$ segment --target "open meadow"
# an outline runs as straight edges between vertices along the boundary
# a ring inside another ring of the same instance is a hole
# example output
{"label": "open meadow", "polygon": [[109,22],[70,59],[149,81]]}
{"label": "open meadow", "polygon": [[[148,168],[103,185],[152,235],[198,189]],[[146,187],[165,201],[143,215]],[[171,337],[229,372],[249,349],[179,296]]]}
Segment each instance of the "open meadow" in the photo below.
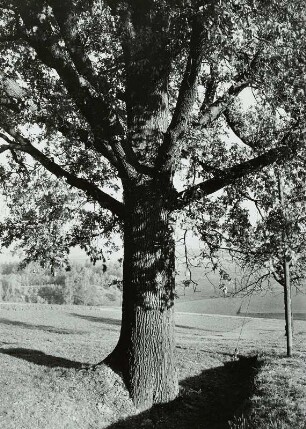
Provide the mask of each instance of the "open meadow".
{"label": "open meadow", "polygon": [[[180,312],[188,312],[206,314],[213,314],[234,315],[254,317],[258,318],[284,319],[284,300],[282,291],[278,291],[273,293],[267,293],[248,295],[241,297],[236,296],[232,297],[230,296],[225,298],[221,297],[204,297],[204,292],[200,291],[197,293],[190,293],[185,296],[180,296],[176,304],[176,310]],[[292,307],[293,315],[295,320],[306,320],[306,295],[301,293],[292,295]]]}
{"label": "open meadow", "polygon": [[[1,386],[0,417],[0,427],[7,429],[47,429],[130,428],[145,427],[152,428],[284,428],[303,428],[306,420],[306,320],[296,320],[294,326],[294,343],[295,355],[292,359],[285,358],[286,346],[283,320],[176,312],[177,366],[181,389],[178,399],[169,404],[158,406],[139,415],[131,402],[120,378],[104,365],[94,368],[90,366],[101,361],[114,347],[119,335],[121,310],[117,307],[109,308],[95,307],[0,303],[0,382]],[[232,357],[237,346],[239,355],[252,356],[259,353],[258,361],[254,358],[233,361]],[[281,419],[281,424],[274,423]]]}

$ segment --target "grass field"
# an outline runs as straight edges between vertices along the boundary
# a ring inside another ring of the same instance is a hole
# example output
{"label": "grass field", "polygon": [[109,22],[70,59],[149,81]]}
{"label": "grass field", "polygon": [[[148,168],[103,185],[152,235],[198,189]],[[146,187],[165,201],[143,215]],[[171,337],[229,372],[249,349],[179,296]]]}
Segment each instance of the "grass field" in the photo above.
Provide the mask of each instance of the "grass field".
{"label": "grass field", "polygon": [[[0,383],[1,387],[0,416],[0,427],[7,429],[43,429],[136,428],[141,427],[170,428],[246,428],[246,416],[238,417],[251,407],[249,413],[256,425],[249,421],[249,427],[264,428],[304,428],[306,388],[306,365],[305,361],[306,337],[306,321],[295,320],[294,344],[296,355],[294,359],[284,359],[285,347],[284,324],[282,320],[210,315],[178,312],[176,316],[177,334],[177,365],[182,394],[172,403],[154,408],[138,415],[120,379],[102,364],[95,372],[87,366],[101,361],[115,345],[119,334],[121,313],[119,308],[99,308],[95,307],[6,304],[0,305]],[[233,362],[231,358],[237,345],[241,355],[250,356],[261,351],[262,365],[251,359]],[[267,423],[271,405],[274,410],[274,419],[269,427]],[[272,426],[278,418],[282,420],[279,426]],[[275,379],[277,383],[273,391]]]}
{"label": "grass field", "polygon": [[[204,291],[200,291],[195,293],[189,290],[186,296],[181,296],[177,299],[176,306],[178,311],[198,313],[233,315],[247,315],[255,317],[283,318],[284,310],[283,291],[275,291],[274,293],[256,294],[252,296],[238,297],[224,297],[213,298],[204,296]],[[295,319],[306,320],[306,294],[293,294],[292,299],[292,307]]]}

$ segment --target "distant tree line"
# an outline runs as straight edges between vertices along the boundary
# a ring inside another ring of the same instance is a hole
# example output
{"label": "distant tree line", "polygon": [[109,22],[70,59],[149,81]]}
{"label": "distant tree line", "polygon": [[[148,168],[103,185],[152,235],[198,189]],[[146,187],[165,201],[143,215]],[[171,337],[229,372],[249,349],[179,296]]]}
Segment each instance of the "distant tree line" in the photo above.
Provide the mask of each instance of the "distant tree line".
{"label": "distant tree line", "polygon": [[7,302],[18,302],[60,304],[89,305],[104,305],[113,302],[119,302],[121,298],[121,269],[119,263],[111,263],[107,270],[101,265],[94,266],[90,264],[72,264],[69,271],[60,268],[53,276],[48,269],[40,267],[37,263],[32,263],[22,269],[18,263],[5,263],[1,265],[0,286],[0,300]]}

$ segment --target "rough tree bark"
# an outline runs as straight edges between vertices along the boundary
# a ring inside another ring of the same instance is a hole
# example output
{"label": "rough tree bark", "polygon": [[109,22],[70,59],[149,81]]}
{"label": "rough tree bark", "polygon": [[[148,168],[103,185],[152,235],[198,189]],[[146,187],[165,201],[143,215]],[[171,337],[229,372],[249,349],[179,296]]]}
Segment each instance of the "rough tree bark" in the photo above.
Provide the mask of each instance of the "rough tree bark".
{"label": "rough tree bark", "polygon": [[128,189],[125,194],[126,213],[127,213],[124,229],[124,251],[122,324],[120,338],[116,348],[106,359],[106,363],[115,369],[121,371],[136,405],[140,409],[144,409],[155,403],[167,402],[175,398],[178,392],[178,385],[175,367],[174,314],[173,310],[175,278],[175,247],[167,197],[170,193],[162,190],[153,183],[146,183],[133,188]]}

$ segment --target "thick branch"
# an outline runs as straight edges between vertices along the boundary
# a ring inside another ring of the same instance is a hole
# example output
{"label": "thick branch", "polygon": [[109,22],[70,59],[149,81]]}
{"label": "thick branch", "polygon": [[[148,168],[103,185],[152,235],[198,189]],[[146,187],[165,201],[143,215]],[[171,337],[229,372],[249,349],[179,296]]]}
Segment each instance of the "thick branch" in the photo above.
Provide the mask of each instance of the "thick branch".
{"label": "thick branch", "polygon": [[[26,91],[19,86],[14,79],[5,78],[0,72],[0,81],[1,87],[5,96],[0,98],[0,104],[5,107],[10,109],[18,113],[21,113],[24,106],[24,100],[27,96]],[[41,116],[37,117],[37,121],[44,124],[49,127],[54,128],[62,133],[66,137],[73,140],[76,137],[85,144],[86,148],[89,146],[90,132],[83,128],[78,128],[62,118],[61,116],[56,115],[56,120],[52,121],[49,117]],[[94,148],[99,154],[103,156],[115,167],[120,171],[120,166],[115,153],[106,142],[99,135],[97,139],[94,135],[92,139]],[[18,99],[18,102],[14,101]]]}
{"label": "thick branch", "polygon": [[204,52],[203,43],[206,33],[202,15],[194,18],[190,44],[190,49],[185,71],[180,88],[175,110],[170,124],[165,134],[163,143],[159,151],[156,162],[156,169],[159,171],[167,171],[170,169],[174,159],[178,145],[177,140],[180,135],[186,128],[196,98],[197,90],[197,83]]}
{"label": "thick branch", "polygon": [[[52,6],[53,14],[44,10],[44,2],[37,2],[33,0],[29,0],[27,4],[15,0],[15,5],[23,21],[24,25],[20,29],[20,33],[25,41],[36,51],[38,57],[43,64],[56,70],[69,94],[90,126],[93,136],[93,147],[118,170],[120,177],[134,179],[141,174],[152,174],[151,170],[138,162],[132,148],[126,150],[125,131],[114,106],[115,102],[111,94],[111,88],[107,79],[102,73],[96,74],[88,57],[79,34],[76,30],[74,21],[78,19],[78,11],[75,7],[83,7],[70,0],[63,5],[53,0],[47,1]],[[67,124],[61,123],[59,130],[68,135]],[[84,132],[81,132],[81,140],[84,141]]]}
{"label": "thick branch", "polygon": [[244,89],[249,86],[250,82],[248,78],[232,85],[224,96],[220,97],[212,103],[209,107],[201,108],[201,114],[197,123],[194,124],[194,126],[206,127],[218,118],[237,96]]}
{"label": "thick branch", "polygon": [[[2,153],[6,151],[11,149],[11,146],[9,145],[1,145],[0,148],[0,153]],[[0,136],[1,138],[1,133]]]}
{"label": "thick branch", "polygon": [[205,94],[204,99],[202,103],[201,110],[202,112],[211,105],[214,101],[218,84],[217,77],[217,68],[216,64],[212,63],[210,66],[210,75],[208,79],[206,81],[205,90]]}
{"label": "thick branch", "polygon": [[206,127],[220,116],[231,103],[240,93],[241,91],[250,85],[252,72],[256,69],[258,63],[259,57],[259,52],[254,57],[250,63],[249,67],[243,72],[239,74],[234,78],[234,82],[228,90],[223,96],[219,98],[209,105],[207,105],[207,101],[206,97],[205,97],[200,110],[200,116],[198,122],[193,125],[197,126]]}
{"label": "thick branch", "polygon": [[122,135],[123,131],[118,123],[115,113],[109,108],[108,104],[99,93],[96,93],[87,80],[78,74],[73,65],[66,56],[64,49],[60,47],[57,43],[49,45],[43,43],[37,38],[30,38],[30,43],[37,53],[40,60],[46,65],[55,69],[61,78],[63,83],[83,115],[90,125],[94,133],[99,136],[108,140],[115,135]]}
{"label": "thick branch", "polygon": [[[81,65],[80,55],[76,46],[72,57],[78,64],[77,68],[71,58],[70,53],[66,46],[62,46],[60,37],[54,29],[50,17],[45,17],[44,21],[40,21],[38,17],[41,11],[41,7],[35,3],[31,3],[31,8],[23,4],[17,4],[18,9],[27,29],[24,33],[24,38],[33,48],[36,52],[40,60],[47,66],[56,70],[69,94],[75,102],[81,112],[88,122],[97,141],[96,149],[113,164],[113,156],[109,156],[112,149],[112,143],[115,137],[116,144],[118,144],[118,136],[123,137],[125,133],[116,113],[111,105],[113,100],[109,100],[109,86],[97,91],[88,80],[89,72],[89,62],[86,63],[86,73],[85,70],[85,63]],[[124,166],[121,158],[115,167],[119,165]],[[84,74],[83,76],[79,70],[83,70]],[[106,146],[105,141],[109,143]]]}
{"label": "thick branch", "polygon": [[124,208],[123,204],[108,194],[102,191],[95,185],[82,178],[80,178],[68,172],[45,155],[33,146],[29,145],[26,151],[29,154],[49,171],[59,178],[65,178],[68,184],[81,190],[96,201],[103,207],[109,210],[120,218],[123,218],[124,214]]}
{"label": "thick branch", "polygon": [[[54,68],[60,76],[65,86],[89,124],[93,134],[93,145],[99,154],[105,157],[118,171],[120,176],[126,178],[133,178],[138,174],[138,170],[142,170],[141,166],[130,164],[122,147],[121,139],[124,133],[123,129],[117,116],[108,105],[100,94],[93,95],[92,89],[89,84],[78,74],[70,62],[64,58],[64,54],[59,46],[56,47],[56,55],[52,57],[51,47],[41,45],[39,40],[29,42],[36,50],[41,60],[47,65]],[[66,136],[73,129],[63,120],[58,129]],[[79,138],[87,144],[86,132],[79,130],[77,132]],[[40,121],[45,122],[48,120],[40,117]]]}
{"label": "thick branch", "polygon": [[[119,171],[123,171],[126,176],[134,178],[138,173],[149,175],[152,173],[151,169],[139,163],[131,147],[126,144],[123,144],[123,149],[121,142],[114,141],[112,144],[112,150],[108,149],[108,144],[103,140],[101,144],[98,139],[93,136],[90,131],[84,128],[78,127],[63,119],[60,115],[56,119],[55,129],[63,134],[66,138],[74,140],[76,136],[87,148],[94,148],[102,155],[109,160],[112,165],[117,167]],[[38,121],[54,129],[54,125],[47,117],[39,117]]]}
{"label": "thick branch", "polygon": [[191,187],[184,191],[178,193],[177,197],[176,206],[174,208],[178,209],[182,208],[192,202],[196,201],[221,189],[233,183],[238,179],[255,172],[263,168],[276,162],[282,161],[293,156],[296,148],[287,144],[288,134],[282,140],[280,146],[269,150],[265,153],[249,160],[233,166],[224,170],[223,172],[216,176],[201,183]]}
{"label": "thick branch", "polygon": [[60,115],[56,115],[55,120],[50,119],[49,117],[41,116],[37,117],[37,122],[45,125],[49,128],[53,130],[59,131],[62,135],[71,140],[75,140],[76,138],[84,144],[87,149],[93,147],[98,153],[106,158],[113,166],[117,166],[118,161],[113,151],[108,148],[106,143],[103,140],[102,143],[91,134],[89,130],[84,127],[78,127],[66,120]]}
{"label": "thick branch", "polygon": [[226,120],[226,122],[229,127],[238,138],[240,139],[242,143],[249,147],[256,150],[256,146],[253,141],[252,141],[248,138],[244,134],[242,130],[243,124],[237,119],[232,115],[228,108],[223,111],[223,114]]}
{"label": "thick branch", "polygon": [[80,11],[76,9],[76,3],[70,0],[66,0],[65,2],[60,2],[56,0],[48,0],[48,1],[52,8],[56,20],[60,28],[61,34],[71,58],[79,74],[83,76],[94,86],[97,91],[107,94],[111,89],[109,83],[103,74],[99,73],[99,77],[94,71],[91,62],[86,54],[79,31],[75,31],[74,25],[79,16]]}
{"label": "thick branch", "polygon": [[10,130],[10,135],[15,140],[13,144],[10,139],[3,134],[8,145],[2,146],[5,150],[9,149],[20,150],[29,154],[44,167],[58,178],[64,178],[68,184],[85,192],[89,196],[99,203],[102,207],[111,211],[112,213],[120,218],[124,218],[124,205],[113,197],[99,189],[96,185],[67,171],[32,145],[27,139],[16,133]]}

